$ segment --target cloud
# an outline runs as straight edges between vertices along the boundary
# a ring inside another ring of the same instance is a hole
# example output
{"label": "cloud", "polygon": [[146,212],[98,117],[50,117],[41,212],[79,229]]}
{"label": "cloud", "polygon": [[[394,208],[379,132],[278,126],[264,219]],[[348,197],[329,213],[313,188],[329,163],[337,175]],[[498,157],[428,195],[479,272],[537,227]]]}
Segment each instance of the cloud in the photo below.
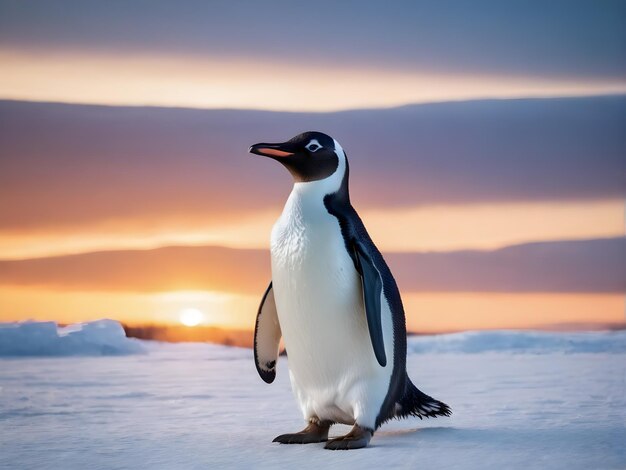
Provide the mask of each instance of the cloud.
{"label": "cloud", "polygon": [[576,241],[539,242],[516,245],[492,251],[467,250],[444,253],[391,254],[388,258],[400,285],[410,291],[543,292],[563,292],[626,293],[626,266],[623,262],[626,257],[626,237]]}
{"label": "cloud", "polygon": [[456,73],[561,77],[570,76],[587,79],[624,79],[626,72],[626,5],[618,0],[593,1],[503,2],[488,0],[470,2],[400,1],[393,3],[321,0],[314,5],[276,0],[261,3],[250,1],[241,2],[189,0],[173,3],[166,0],[146,0],[129,3],[116,1],[85,1],[77,3],[67,0],[40,2],[28,0],[17,2],[3,2],[0,6],[0,43],[13,48],[84,50],[163,52],[192,56],[260,58],[272,63],[296,63],[307,73],[332,74],[334,65],[343,64],[402,70],[443,71]]}
{"label": "cloud", "polygon": [[260,141],[281,141],[309,128],[329,132],[341,142],[350,159],[353,203],[358,207],[378,207],[501,202],[613,199],[626,196],[625,152],[626,96],[589,98],[479,101],[408,106],[399,108],[328,113],[288,113],[253,111],[105,107],[0,101],[0,230],[13,231],[120,221],[199,219],[221,223],[263,209],[281,207],[292,182],[282,167],[269,160],[247,154],[248,145]]}
{"label": "cloud", "polygon": [[98,252],[66,256],[15,261],[0,261],[0,280],[8,285],[21,285],[44,286],[56,289],[149,292],[175,290],[209,290],[232,292],[254,292],[259,290],[265,278],[269,282],[269,259],[266,252],[259,250],[238,250],[219,247],[167,247],[151,250],[127,250]]}
{"label": "cloud", "polygon": [[[393,253],[385,256],[403,292],[541,292],[626,293],[626,238],[533,243],[513,246],[493,251],[463,251],[436,253]],[[250,294],[261,293],[271,278],[269,254],[266,250],[241,250],[218,247],[169,247],[150,250],[134,250],[102,252],[46,258],[10,261],[0,261],[0,286],[42,286],[55,289],[149,292],[175,290],[206,290]]]}

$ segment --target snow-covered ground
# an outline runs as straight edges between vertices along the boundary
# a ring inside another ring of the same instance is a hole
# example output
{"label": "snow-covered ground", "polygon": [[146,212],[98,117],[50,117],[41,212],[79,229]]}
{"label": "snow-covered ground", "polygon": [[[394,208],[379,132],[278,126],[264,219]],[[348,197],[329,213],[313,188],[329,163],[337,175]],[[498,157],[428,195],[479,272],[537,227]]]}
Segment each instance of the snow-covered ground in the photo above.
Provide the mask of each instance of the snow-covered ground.
{"label": "snow-covered ground", "polygon": [[[289,387],[287,358],[281,359],[275,384],[265,385],[256,374],[250,350],[201,344],[163,344],[125,340],[135,345],[126,350],[109,324],[107,344],[112,341],[127,352],[144,352],[120,356],[121,351],[93,346],[100,343],[93,327],[74,327],[74,331],[90,331],[90,336],[77,341],[73,356],[66,348],[62,357],[26,357],[9,351],[15,335],[3,330],[0,337],[4,358],[0,358],[0,469],[93,469],[320,468],[597,469],[626,469],[626,336],[625,332],[572,334],[492,332],[410,338],[409,373],[420,389],[450,404],[454,416],[429,420],[412,419],[387,423],[377,432],[368,449],[352,451],[327,451],[319,444],[286,446],[270,442],[277,435],[304,427]],[[347,426],[334,426],[330,435],[347,432]],[[24,332],[21,341],[33,341]]]}
{"label": "snow-covered ground", "polygon": [[0,323],[0,356],[61,356],[84,355],[92,356],[109,355],[124,355],[144,352],[144,348],[141,342],[127,337],[121,324],[115,320],[104,319],[96,321],[76,324],[60,327],[54,322],[35,322],[31,321],[23,322]]}

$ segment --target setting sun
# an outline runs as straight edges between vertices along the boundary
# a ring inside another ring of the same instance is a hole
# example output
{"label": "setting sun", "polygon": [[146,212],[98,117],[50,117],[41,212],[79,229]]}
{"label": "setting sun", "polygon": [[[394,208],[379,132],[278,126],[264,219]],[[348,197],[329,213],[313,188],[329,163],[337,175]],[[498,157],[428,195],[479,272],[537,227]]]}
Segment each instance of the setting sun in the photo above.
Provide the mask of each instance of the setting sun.
{"label": "setting sun", "polygon": [[205,318],[204,313],[198,309],[192,308],[188,308],[183,310],[179,314],[179,319],[182,324],[189,327],[194,327],[204,322]]}

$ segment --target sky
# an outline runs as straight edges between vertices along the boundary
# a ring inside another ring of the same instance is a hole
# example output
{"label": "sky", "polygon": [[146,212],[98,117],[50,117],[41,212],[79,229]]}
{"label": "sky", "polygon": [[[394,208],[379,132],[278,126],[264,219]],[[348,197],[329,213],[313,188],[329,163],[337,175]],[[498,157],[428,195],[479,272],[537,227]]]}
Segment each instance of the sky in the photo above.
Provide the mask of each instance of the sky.
{"label": "sky", "polygon": [[2,0],[0,8],[0,60],[4,63],[0,93],[5,98],[87,103],[271,109],[298,111],[319,111],[404,105],[408,103],[494,97],[561,96],[619,93],[626,92],[626,33],[624,29],[626,7],[622,1],[569,1],[535,2],[461,1],[336,2],[325,0],[314,3],[282,1],[150,1],[120,2],[51,0],[46,2]]}
{"label": "sky", "polygon": [[260,297],[270,279],[269,232],[289,192],[292,180],[280,165],[245,153],[257,141],[283,141],[304,130],[322,130],[340,140],[350,160],[352,201],[394,271],[403,294],[410,330],[441,331],[478,328],[519,328],[617,324],[625,321],[626,259],[624,204],[626,193],[626,3],[618,1],[479,2],[261,2],[140,1],[134,2],[0,1],[0,288],[0,320],[51,319],[66,322],[109,317],[132,323],[173,323],[184,308],[201,308],[208,324],[251,329]]}

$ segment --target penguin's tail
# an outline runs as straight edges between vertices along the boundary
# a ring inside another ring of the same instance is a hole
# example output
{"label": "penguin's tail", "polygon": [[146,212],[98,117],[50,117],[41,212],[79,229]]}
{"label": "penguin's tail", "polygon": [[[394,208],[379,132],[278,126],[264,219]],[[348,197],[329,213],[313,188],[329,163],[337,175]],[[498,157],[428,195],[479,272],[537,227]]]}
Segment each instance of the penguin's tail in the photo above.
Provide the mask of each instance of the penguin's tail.
{"label": "penguin's tail", "polygon": [[404,417],[413,416],[421,418],[419,419],[441,416],[450,416],[452,412],[448,405],[427,395],[419,390],[410,380],[407,375],[405,393],[402,399],[397,403],[396,412],[397,417]]}

